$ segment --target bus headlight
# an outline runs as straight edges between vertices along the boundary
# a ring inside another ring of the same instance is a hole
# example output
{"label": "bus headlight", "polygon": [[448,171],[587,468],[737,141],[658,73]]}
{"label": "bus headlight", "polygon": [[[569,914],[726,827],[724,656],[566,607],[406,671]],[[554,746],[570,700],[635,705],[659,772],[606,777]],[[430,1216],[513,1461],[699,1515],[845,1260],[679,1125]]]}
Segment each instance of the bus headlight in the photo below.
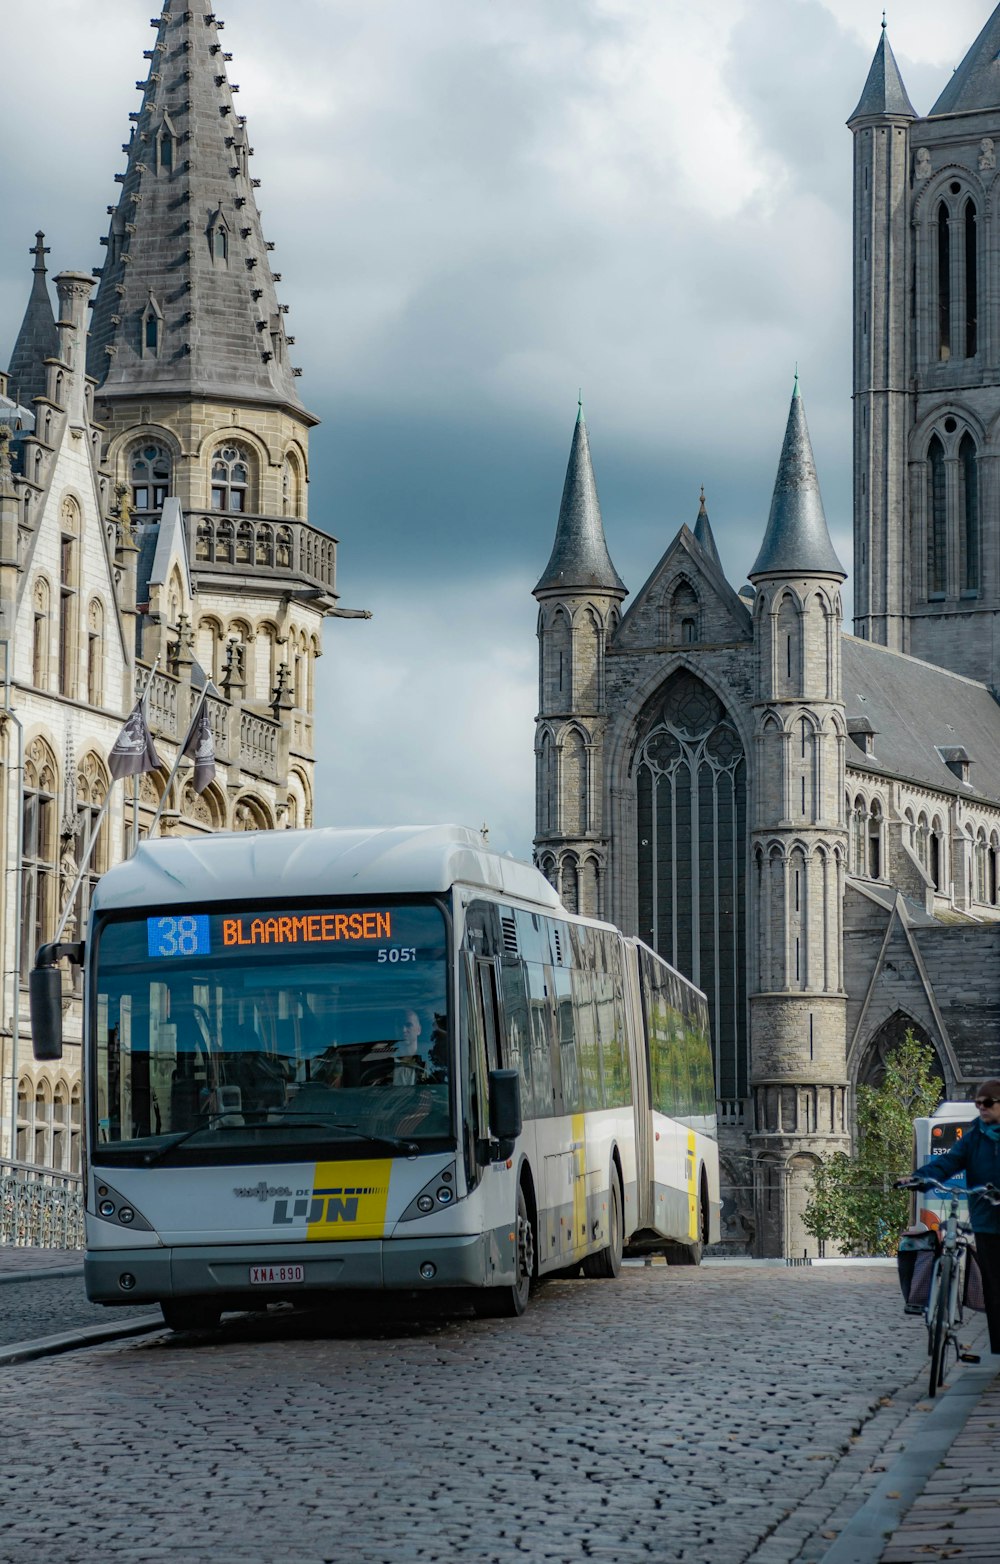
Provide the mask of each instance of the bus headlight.
{"label": "bus headlight", "polygon": [[451,1203],[454,1197],[452,1189],[443,1186],[437,1189],[436,1195],[437,1201],[442,1205],[447,1205]]}
{"label": "bus headlight", "polygon": [[113,1201],[106,1199],[101,1201],[98,1207],[99,1214],[103,1217],[109,1218],[114,1216],[116,1208]]}
{"label": "bus headlight", "polygon": [[427,1213],[433,1210],[434,1206],[434,1200],[430,1195],[425,1193],[419,1196],[416,1202],[418,1210],[423,1213]]}
{"label": "bus headlight", "polygon": [[419,1268],[419,1273],[422,1279],[427,1280],[433,1279],[436,1274],[436,1265],[430,1261],[423,1261]]}

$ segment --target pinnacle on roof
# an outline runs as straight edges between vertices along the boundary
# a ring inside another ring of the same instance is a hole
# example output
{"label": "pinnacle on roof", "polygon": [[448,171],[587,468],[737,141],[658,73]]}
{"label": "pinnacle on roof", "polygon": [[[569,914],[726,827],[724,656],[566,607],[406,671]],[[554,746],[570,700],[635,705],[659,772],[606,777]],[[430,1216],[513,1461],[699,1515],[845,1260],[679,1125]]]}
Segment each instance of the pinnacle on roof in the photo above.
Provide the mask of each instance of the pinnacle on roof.
{"label": "pinnacle on roof", "polygon": [[590,452],[588,435],[581,402],[579,406],[553,547],[547,566],[534,590],[536,594],[544,591],[597,588],[624,596],[627,590],[615,570],[607,548]]}
{"label": "pinnacle on roof", "polygon": [[721,560],[716,546],[712,529],[706,506],[704,488],[702,487],[700,497],[700,507],[693,531],[694,536],[703,551],[713,562],[723,575]]}
{"label": "pinnacle on roof", "polygon": [[834,575],[844,580],[846,574],[835,553],[827,525],[797,374],[791,404],[766,532],[756,561],[749,574],[751,582],[762,576],[789,574],[811,574]]}
{"label": "pinnacle on roof", "polygon": [[25,314],[12,354],[8,373],[11,393],[17,401],[29,405],[34,397],[45,395],[46,385],[45,359],[58,355],[58,335],[47,282],[47,270],[44,257],[50,252],[44,244],[44,235],[40,230],[36,235],[36,242],[31,251],[35,258],[32,287]]}
{"label": "pinnacle on roof", "polygon": [[139,112],[134,114],[119,204],[112,208],[106,255],[93,313],[88,365],[104,396],[154,394],[206,396],[300,407],[275,281],[257,207],[245,120],[237,114],[222,46],[211,0],[168,0],[153,23],[157,30]]}
{"label": "pinnacle on roof", "polygon": [[947,114],[992,109],[1000,106],[1000,7],[998,5],[931,110],[930,117]]}
{"label": "pinnacle on roof", "polygon": [[918,117],[910,101],[888,39],[884,19],[882,33],[859,103],[847,123],[850,127],[861,118],[893,116],[914,119]]}

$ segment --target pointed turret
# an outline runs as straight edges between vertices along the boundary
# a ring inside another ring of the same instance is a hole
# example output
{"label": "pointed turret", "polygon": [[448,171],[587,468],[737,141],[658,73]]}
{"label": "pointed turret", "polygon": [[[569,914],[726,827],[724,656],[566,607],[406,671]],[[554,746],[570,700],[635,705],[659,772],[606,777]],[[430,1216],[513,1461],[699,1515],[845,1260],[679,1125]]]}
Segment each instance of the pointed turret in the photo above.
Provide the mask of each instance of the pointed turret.
{"label": "pointed turret", "polygon": [[547,566],[534,590],[535,594],[542,592],[597,589],[625,596],[626,589],[615,569],[607,549],[583,410],[580,402],[565,481],[553,549]]}
{"label": "pointed turret", "polygon": [[857,121],[869,118],[894,118],[916,119],[917,115],[910,101],[887,36],[886,25],[883,20],[882,34],[860,101],[847,123],[853,129]]}
{"label": "pointed turret", "polygon": [[44,258],[49,252],[44,243],[44,235],[40,230],[36,235],[36,243],[31,252],[35,258],[32,287],[26,311],[11,357],[8,375],[11,395],[21,403],[30,404],[33,397],[45,395],[46,379],[45,359],[56,356],[58,348],[58,335],[47,282],[47,270]]}
{"label": "pointed turret", "polygon": [[968,113],[1000,107],[1000,5],[991,16],[931,110],[929,117],[959,113]]}
{"label": "pointed turret", "polygon": [[766,532],[758,557],[748,577],[752,583],[759,577],[788,574],[833,575],[845,580],[846,573],[836,555],[828,529],[802,400],[796,375],[791,404]]}
{"label": "pointed turret", "polygon": [[712,529],[706,506],[704,487],[700,495],[700,507],[693,531],[696,540],[704,553],[716,566],[724,576],[721,560],[716,546]]}
{"label": "pointed turret", "polygon": [[101,385],[100,398],[154,394],[193,396],[300,407],[275,282],[256,204],[245,121],[236,111],[217,22],[209,0],[166,0],[157,28],[140,110],[135,115],[120,199],[111,214],[108,250],[94,309],[88,368]]}

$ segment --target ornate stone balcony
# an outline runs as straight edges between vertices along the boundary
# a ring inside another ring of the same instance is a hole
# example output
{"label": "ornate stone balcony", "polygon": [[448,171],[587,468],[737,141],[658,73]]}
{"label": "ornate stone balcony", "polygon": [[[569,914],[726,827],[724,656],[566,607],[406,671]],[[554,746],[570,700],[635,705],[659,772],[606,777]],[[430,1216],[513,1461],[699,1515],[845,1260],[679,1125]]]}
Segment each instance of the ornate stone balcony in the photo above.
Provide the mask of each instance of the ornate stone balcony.
{"label": "ornate stone balcony", "polygon": [[336,539],[297,519],[276,520],[267,517],[215,512],[194,513],[189,519],[191,555],[195,569],[207,567],[214,571],[243,575],[256,569],[292,578],[334,594],[336,587]]}
{"label": "ornate stone balcony", "polygon": [[[235,706],[225,699],[211,697],[207,703],[209,722],[215,744],[216,760],[221,765],[237,765],[241,771],[265,780],[278,781],[281,775],[281,744],[282,722]],[[173,674],[157,671],[150,682],[150,668],[142,662],[136,664],[136,696],[142,696],[149,685],[147,710],[149,724],[154,737],[178,743],[184,739],[187,730],[186,703],[182,699],[181,681]]]}

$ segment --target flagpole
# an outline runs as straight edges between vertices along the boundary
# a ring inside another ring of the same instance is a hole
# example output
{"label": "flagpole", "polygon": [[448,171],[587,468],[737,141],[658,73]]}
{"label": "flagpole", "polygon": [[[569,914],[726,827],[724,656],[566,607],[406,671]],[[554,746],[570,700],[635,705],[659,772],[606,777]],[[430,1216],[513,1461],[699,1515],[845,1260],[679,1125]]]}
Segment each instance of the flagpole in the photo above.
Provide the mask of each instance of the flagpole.
{"label": "flagpole", "polygon": [[[134,856],[139,844],[139,833],[140,773],[135,773],[133,777],[132,800],[131,847],[128,856]],[[157,671],[161,654],[157,654],[152,665],[141,699],[141,703],[145,717],[148,712],[149,697],[153,681]]]}
{"label": "flagpole", "polygon": [[168,778],[148,832],[148,839],[154,835],[163,812],[173,784],[178,774],[182,762],[186,756],[186,748],[200,719],[208,698],[208,690],[207,685],[202,693],[184,739],[178,748],[178,753]]}

